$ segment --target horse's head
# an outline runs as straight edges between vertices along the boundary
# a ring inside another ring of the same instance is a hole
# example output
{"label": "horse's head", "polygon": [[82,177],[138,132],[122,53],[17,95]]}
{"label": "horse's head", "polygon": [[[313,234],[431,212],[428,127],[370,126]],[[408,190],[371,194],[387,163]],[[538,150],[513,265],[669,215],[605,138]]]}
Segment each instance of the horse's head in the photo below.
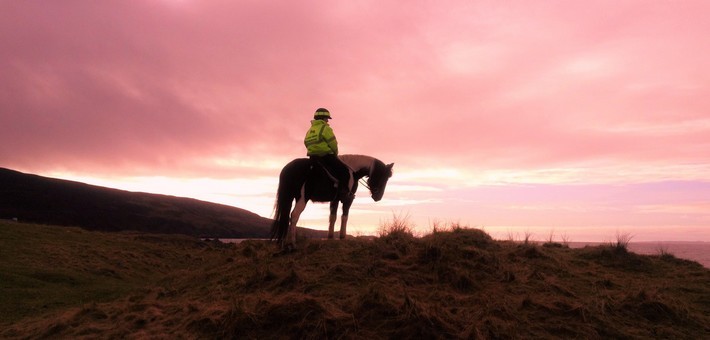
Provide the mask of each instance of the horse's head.
{"label": "horse's head", "polygon": [[389,179],[392,175],[392,170],[394,163],[389,164],[385,165],[382,161],[376,160],[373,168],[367,181],[368,186],[370,190],[372,199],[377,202],[377,201],[381,200],[384,194],[387,183]]}

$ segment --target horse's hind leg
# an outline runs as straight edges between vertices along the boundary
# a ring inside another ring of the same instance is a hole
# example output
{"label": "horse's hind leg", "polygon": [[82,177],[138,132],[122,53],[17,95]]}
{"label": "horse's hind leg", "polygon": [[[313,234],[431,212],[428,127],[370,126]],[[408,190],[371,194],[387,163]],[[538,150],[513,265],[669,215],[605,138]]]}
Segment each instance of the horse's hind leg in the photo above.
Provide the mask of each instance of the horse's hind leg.
{"label": "horse's hind leg", "polygon": [[295,249],[296,237],[296,226],[301,214],[304,210],[306,206],[307,201],[303,198],[303,194],[300,199],[297,200],[294,208],[291,214],[288,233],[287,238],[291,248]]}
{"label": "horse's hind leg", "polygon": [[332,201],[330,204],[329,227],[328,232],[328,239],[333,239],[334,237],[334,228],[337,217],[337,211],[339,203],[337,200],[336,201]]}

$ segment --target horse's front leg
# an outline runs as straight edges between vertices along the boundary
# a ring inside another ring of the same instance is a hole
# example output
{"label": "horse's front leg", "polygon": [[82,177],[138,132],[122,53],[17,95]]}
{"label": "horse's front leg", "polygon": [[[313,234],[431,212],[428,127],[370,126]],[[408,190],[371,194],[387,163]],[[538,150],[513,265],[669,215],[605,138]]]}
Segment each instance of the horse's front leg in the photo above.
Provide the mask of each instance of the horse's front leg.
{"label": "horse's front leg", "polygon": [[347,223],[348,221],[349,211],[351,206],[353,202],[353,198],[346,200],[343,203],[343,210],[341,218],[340,237],[341,240],[346,238]]}
{"label": "horse's front leg", "polygon": [[330,202],[330,207],[329,224],[328,235],[328,239],[333,239],[334,237],[334,227],[337,217],[337,213],[339,202],[340,201],[336,200]]}

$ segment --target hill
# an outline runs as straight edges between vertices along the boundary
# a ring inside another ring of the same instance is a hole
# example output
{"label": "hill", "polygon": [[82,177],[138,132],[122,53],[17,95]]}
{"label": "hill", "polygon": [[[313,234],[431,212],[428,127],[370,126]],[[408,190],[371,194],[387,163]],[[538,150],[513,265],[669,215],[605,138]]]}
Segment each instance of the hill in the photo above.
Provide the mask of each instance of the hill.
{"label": "hill", "polygon": [[[265,238],[270,236],[270,227],[272,220],[239,208],[192,199],[172,196],[126,191],[90,185],[77,182],[43,177],[0,168],[0,218],[10,219],[15,218],[25,222],[64,226],[78,226],[89,230],[106,231],[130,230],[154,233],[175,233],[214,238]],[[309,234],[314,234],[319,232],[310,230]]]}
{"label": "hill", "polygon": [[380,238],[337,241],[304,239],[295,253],[280,253],[273,242],[251,240],[236,245],[202,241],[184,236],[91,232],[76,228],[56,228],[0,221],[0,337],[5,338],[343,338],[480,338],[658,338],[691,339],[710,338],[710,271],[695,262],[678,259],[667,253],[652,256],[629,253],[622,244],[572,249],[556,243],[542,245],[494,241],[482,230],[453,227],[417,239],[405,228],[386,226]]}

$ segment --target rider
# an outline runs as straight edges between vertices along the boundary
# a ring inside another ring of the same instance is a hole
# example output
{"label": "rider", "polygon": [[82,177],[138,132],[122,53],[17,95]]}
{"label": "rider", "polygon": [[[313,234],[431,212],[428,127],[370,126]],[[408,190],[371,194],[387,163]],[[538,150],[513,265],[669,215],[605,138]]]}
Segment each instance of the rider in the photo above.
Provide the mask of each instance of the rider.
{"label": "rider", "polygon": [[338,153],[338,147],[336,138],[331,127],[329,126],[328,121],[331,117],[330,112],[324,108],[318,108],[315,113],[309,129],[305,137],[304,142],[307,149],[307,155],[313,160],[319,161],[338,181],[338,198],[344,199],[353,196],[349,189],[350,175],[350,171],[344,163],[337,157]]}

